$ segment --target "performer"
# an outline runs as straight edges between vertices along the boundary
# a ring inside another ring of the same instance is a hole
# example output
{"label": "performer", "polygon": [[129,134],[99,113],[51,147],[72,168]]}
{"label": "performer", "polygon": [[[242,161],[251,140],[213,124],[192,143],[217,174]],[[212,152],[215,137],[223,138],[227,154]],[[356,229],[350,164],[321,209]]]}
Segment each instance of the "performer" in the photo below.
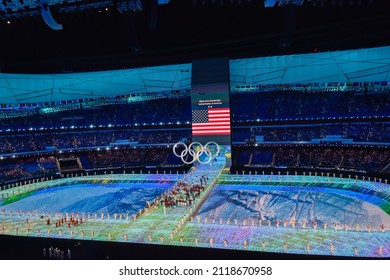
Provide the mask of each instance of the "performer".
{"label": "performer", "polygon": [[355,226],[355,231],[360,231],[360,226],[361,225],[357,224]]}
{"label": "performer", "polygon": [[334,246],[332,243],[329,248],[330,250],[330,255],[333,256],[334,254]]}
{"label": "performer", "polygon": [[306,253],[309,254],[310,254],[310,244],[308,241],[306,244]]}
{"label": "performer", "polygon": [[296,221],[294,220],[296,219],[292,219],[291,222],[292,227],[295,228]]}
{"label": "performer", "polygon": [[264,240],[262,242],[262,251],[265,251],[266,247],[266,244]]}
{"label": "performer", "polygon": [[378,248],[378,253],[381,258],[383,255],[383,248],[384,248],[381,244]]}
{"label": "performer", "polygon": [[214,248],[213,247],[214,242],[213,237],[210,237],[209,241],[210,247],[210,248]]}
{"label": "performer", "polygon": [[287,245],[286,241],[283,245],[283,252],[286,253],[287,253]]}
{"label": "performer", "polygon": [[355,245],[353,248],[354,256],[358,256],[358,249]]}

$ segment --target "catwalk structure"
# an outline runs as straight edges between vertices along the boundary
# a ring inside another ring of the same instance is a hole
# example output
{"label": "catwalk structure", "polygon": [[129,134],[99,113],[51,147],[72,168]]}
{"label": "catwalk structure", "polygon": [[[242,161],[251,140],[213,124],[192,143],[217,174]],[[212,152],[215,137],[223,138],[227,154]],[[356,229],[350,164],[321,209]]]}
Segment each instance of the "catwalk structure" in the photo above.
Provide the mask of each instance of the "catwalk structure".
{"label": "catwalk structure", "polygon": [[[390,185],[380,180],[369,178],[365,180],[328,176],[321,174],[298,176],[290,174],[262,175],[253,174],[249,175],[229,174],[225,166],[226,159],[220,154],[213,163],[195,165],[185,174],[111,174],[76,177],[45,181],[39,180],[1,191],[0,234],[7,235],[46,237],[66,239],[124,242],[227,249],[292,254],[328,255],[352,257],[390,258],[390,233],[388,229],[390,222]],[[201,185],[199,192],[185,196],[186,187]]]}

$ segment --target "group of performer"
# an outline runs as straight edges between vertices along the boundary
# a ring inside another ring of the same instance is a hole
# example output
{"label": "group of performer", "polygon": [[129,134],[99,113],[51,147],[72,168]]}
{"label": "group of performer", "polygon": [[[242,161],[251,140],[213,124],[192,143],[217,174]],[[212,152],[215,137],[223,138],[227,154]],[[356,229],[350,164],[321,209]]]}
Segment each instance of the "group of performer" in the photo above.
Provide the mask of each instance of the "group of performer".
{"label": "group of performer", "polygon": [[[311,221],[312,227],[310,227],[310,223],[306,220],[302,220],[299,225],[295,219],[287,220],[274,220],[276,221],[262,219],[248,218],[244,217],[240,222],[238,218],[231,219],[230,217],[225,217],[225,224],[229,225],[233,224],[235,225],[250,226],[276,226],[277,228],[282,227],[286,228],[290,226],[293,228],[298,228],[298,226],[303,229],[311,228],[315,229],[319,229],[319,222],[315,221]],[[363,230],[360,224],[356,223],[353,227],[347,224],[336,223],[336,222],[332,224],[335,231],[341,230],[348,231],[354,231],[358,232]],[[192,217],[190,219],[191,222],[196,221],[199,223],[203,222],[206,224],[210,222],[214,224],[219,221],[219,224],[222,225],[224,220],[222,217],[216,218],[207,216],[202,219],[200,216],[196,216],[196,218]],[[384,232],[386,228],[385,224],[381,224],[378,228],[379,232]],[[369,223],[366,227],[366,231],[370,233],[374,227]],[[328,223],[325,221],[321,223],[324,230],[329,229]]]}
{"label": "group of performer", "polygon": [[[66,217],[63,217],[55,222],[55,226],[58,227],[63,226],[61,225],[67,224],[67,226],[68,228],[73,227],[75,227],[79,225],[79,224],[83,224],[83,219],[82,217],[78,217],[70,216],[68,220]],[[47,225],[50,225],[50,218],[47,218]]]}
{"label": "group of performer", "polygon": [[176,183],[174,187],[163,194],[160,201],[162,205],[167,207],[178,206],[183,206],[192,205],[194,200],[198,197],[205,188],[209,179],[206,175],[202,175],[199,179],[197,175],[194,181],[190,182],[186,180],[181,180]]}

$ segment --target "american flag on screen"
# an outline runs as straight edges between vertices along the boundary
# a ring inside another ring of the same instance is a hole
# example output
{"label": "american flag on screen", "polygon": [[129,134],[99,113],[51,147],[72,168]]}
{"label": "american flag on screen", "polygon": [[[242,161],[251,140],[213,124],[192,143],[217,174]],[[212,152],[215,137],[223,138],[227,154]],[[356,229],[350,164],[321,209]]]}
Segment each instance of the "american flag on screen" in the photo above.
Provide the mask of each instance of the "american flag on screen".
{"label": "american flag on screen", "polygon": [[230,108],[209,108],[202,110],[192,110],[192,134],[195,136],[223,135],[228,135],[231,133],[230,122]]}

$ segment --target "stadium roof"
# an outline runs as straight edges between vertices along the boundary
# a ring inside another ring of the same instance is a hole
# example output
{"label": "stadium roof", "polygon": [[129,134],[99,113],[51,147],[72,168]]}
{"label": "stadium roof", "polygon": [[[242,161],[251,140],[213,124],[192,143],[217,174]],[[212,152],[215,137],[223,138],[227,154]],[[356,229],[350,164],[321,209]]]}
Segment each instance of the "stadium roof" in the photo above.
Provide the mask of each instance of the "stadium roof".
{"label": "stadium roof", "polygon": [[[16,104],[36,102],[47,102],[69,100],[76,100],[86,98],[97,98],[103,96],[115,96],[136,93],[155,92],[190,89],[191,85],[191,64],[178,64],[173,65],[121,70],[59,74],[0,74],[0,104]],[[374,48],[344,51],[291,55],[230,60],[231,86],[262,84],[318,83],[339,82],[349,82],[390,81],[390,46]]]}
{"label": "stadium roof", "polygon": [[191,64],[181,64],[175,65],[151,67],[135,69],[92,72],[59,74],[4,74],[0,73],[0,104],[16,104],[36,102],[47,102],[69,100],[76,100],[86,98],[93,98],[122,95],[132,93],[158,92],[165,91],[185,89],[189,89],[191,81]]}
{"label": "stadium roof", "polygon": [[281,84],[304,83],[354,82],[367,82],[390,81],[390,46],[383,47],[353,50],[317,53],[279,56],[232,60],[230,64],[231,80],[231,86],[262,84]]}
{"label": "stadium roof", "polygon": [[[62,30],[52,30],[44,21],[41,15],[0,20],[0,71],[10,73],[58,73],[133,68],[184,63],[189,63],[194,59],[218,57],[240,58],[305,53],[310,53],[316,49],[320,51],[329,51],[390,45],[390,11],[387,0],[306,0],[303,6],[278,6],[282,1],[271,1],[279,4],[269,8],[264,8],[264,0],[171,0],[168,4],[155,6],[159,1],[142,1],[142,11],[125,13],[118,10],[113,3],[126,2],[136,2],[136,0],[73,0],[69,1],[53,0],[42,0],[38,3],[48,3],[54,19],[62,26]],[[4,0],[7,6],[0,4],[8,15],[7,9],[33,3],[37,6],[37,1],[27,0]],[[104,4],[106,8],[86,9],[79,8],[65,12],[61,9],[68,9],[83,2],[91,5]]]}

